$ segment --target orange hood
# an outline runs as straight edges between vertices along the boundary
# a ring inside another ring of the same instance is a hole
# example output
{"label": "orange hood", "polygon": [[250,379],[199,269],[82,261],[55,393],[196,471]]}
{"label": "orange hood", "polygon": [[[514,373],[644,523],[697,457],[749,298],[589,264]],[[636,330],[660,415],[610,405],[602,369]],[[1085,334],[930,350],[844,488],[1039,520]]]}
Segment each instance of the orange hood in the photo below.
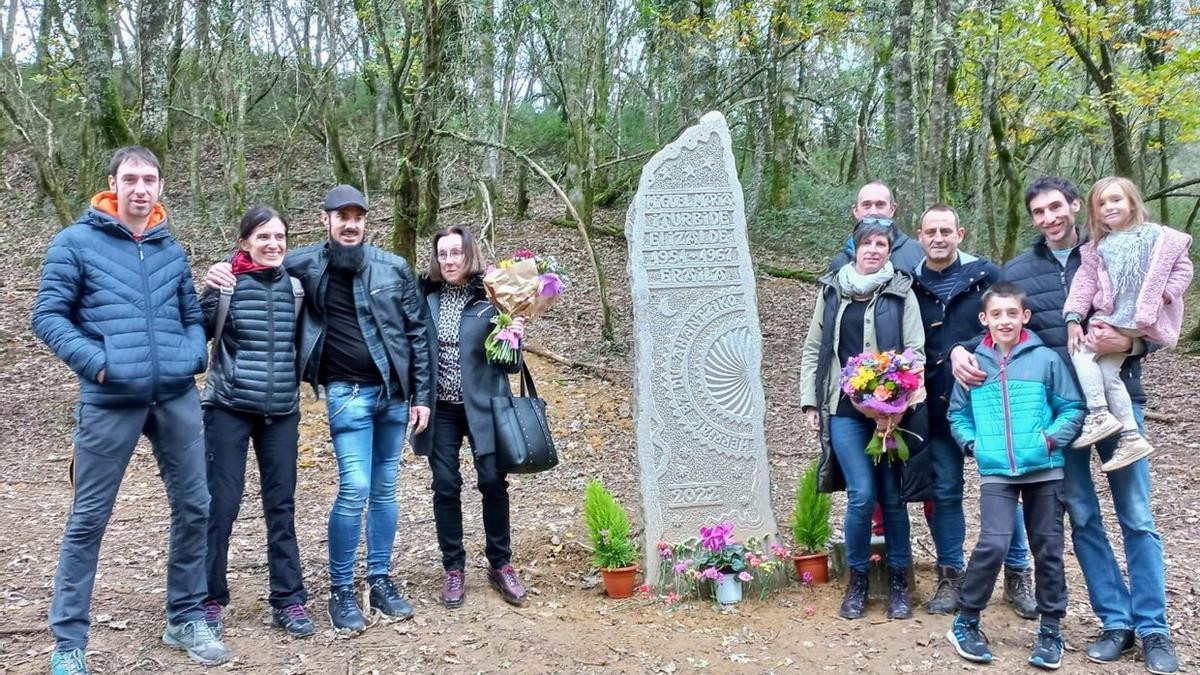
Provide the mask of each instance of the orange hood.
{"label": "orange hood", "polygon": [[[91,200],[91,206],[120,220],[118,213],[118,203],[116,193],[111,191],[102,191],[94,196]],[[167,213],[165,208],[160,202],[156,202],[153,207],[147,223],[147,230],[158,225],[167,219]]]}

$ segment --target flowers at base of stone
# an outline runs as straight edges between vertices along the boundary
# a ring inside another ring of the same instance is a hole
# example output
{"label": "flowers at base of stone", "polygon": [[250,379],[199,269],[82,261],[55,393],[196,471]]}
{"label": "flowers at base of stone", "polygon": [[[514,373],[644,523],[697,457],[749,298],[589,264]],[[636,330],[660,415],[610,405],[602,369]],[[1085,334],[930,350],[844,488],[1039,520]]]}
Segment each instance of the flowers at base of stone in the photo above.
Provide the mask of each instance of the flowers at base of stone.
{"label": "flowers at base of stone", "polygon": [[876,430],[864,451],[877,463],[885,456],[890,460],[894,456],[901,461],[908,461],[909,449],[902,435],[905,430],[899,428],[898,424],[905,411],[923,401],[925,397],[923,385],[923,367],[913,350],[909,349],[901,353],[895,351],[865,352],[851,358],[841,372],[840,388],[858,410],[876,422]]}
{"label": "flowers at base of stone", "polygon": [[677,605],[688,598],[699,598],[713,594],[716,584],[724,582],[728,574],[737,583],[748,585],[751,592],[758,591],[761,600],[770,590],[786,583],[786,561],[790,560],[790,552],[778,544],[759,541],[753,538],[741,541],[734,537],[735,525],[730,521],[701,526],[698,536],[681,543],[658,542],[656,546],[661,561],[655,586],[659,589],[659,598],[665,598],[674,593],[674,599],[668,605]]}
{"label": "flowers at base of stone", "polygon": [[567,281],[564,267],[552,256],[542,256],[528,249],[518,249],[513,255],[488,268],[484,277],[484,287],[490,301],[499,310],[493,321],[495,327],[485,339],[485,354],[490,363],[515,364],[520,352],[520,339],[511,329],[513,317],[523,317],[530,320],[544,313],[565,289]]}

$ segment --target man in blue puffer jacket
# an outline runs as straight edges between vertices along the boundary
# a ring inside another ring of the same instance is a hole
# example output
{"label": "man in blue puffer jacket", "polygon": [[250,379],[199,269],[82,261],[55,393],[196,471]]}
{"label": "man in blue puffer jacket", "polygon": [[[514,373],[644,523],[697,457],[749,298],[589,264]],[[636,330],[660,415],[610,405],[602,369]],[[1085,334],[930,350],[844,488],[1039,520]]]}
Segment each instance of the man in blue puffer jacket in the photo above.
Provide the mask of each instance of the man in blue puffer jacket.
{"label": "man in blue puffer jacket", "polygon": [[75,496],[62,541],[49,620],[57,642],[51,661],[51,673],[87,673],[85,660],[91,600],[100,545],[126,468],[141,434],[150,440],[172,509],[167,579],[167,628],[162,638],[168,645],[186,650],[193,660],[210,666],[226,661],[229,653],[204,622],[206,531],[209,502],[199,400],[193,376],[206,368],[206,335],[186,253],[167,230],[167,213],[158,200],[162,187],[159,162],[151,151],[135,146],[117,150],[109,166],[109,191],[97,194],[78,222],[56,234],[47,252],[32,318],[33,330],[80,378],[80,392],[71,479]]}
{"label": "man in blue puffer jacket", "polygon": [[1035,563],[1035,597],[1041,625],[1029,662],[1038,667],[1057,670],[1061,663],[1063,644],[1059,623],[1065,614],[1067,594],[1063,562],[1064,536],[1063,449],[1069,447],[1082,425],[1084,410],[1081,394],[1067,363],[1025,326],[1031,321],[1023,291],[1013,283],[998,283],[983,295],[980,319],[989,332],[974,354],[985,375],[984,383],[969,389],[960,384],[955,387],[949,407],[950,430],[966,454],[974,454],[980,477],[980,535],[968,565],[958,603],[958,614],[947,636],[961,657],[975,662],[990,662],[993,658],[980,625],[980,613],[986,606],[1013,534],[1017,500],[1023,501],[1026,528]]}

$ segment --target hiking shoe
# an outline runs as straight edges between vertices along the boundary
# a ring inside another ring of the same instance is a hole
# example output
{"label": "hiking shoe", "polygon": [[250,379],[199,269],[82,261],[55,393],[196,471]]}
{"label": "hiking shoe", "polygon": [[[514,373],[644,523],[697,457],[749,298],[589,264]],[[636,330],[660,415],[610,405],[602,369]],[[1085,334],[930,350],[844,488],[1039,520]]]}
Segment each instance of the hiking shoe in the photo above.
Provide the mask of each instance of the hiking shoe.
{"label": "hiking shoe", "polygon": [[1101,465],[1102,472],[1112,472],[1130,465],[1154,452],[1153,446],[1142,436],[1135,432],[1127,435],[1122,433],[1112,457]]}
{"label": "hiking shoe", "polygon": [[1021,569],[1005,569],[1004,590],[1004,598],[1011,606],[1017,615],[1026,619],[1036,619],[1040,616],[1035,598],[1032,567]]}
{"label": "hiking shoe", "polygon": [[463,570],[447,570],[441,595],[441,601],[444,606],[448,608],[455,608],[460,607],[464,604],[465,594],[465,574]]}
{"label": "hiking shoe", "polygon": [[978,619],[966,619],[958,614],[946,636],[948,640],[954,647],[959,656],[969,661],[980,663],[989,663],[993,660],[993,656],[989,649],[987,637],[982,630]]}
{"label": "hiking shoe", "polygon": [[522,606],[525,600],[526,592],[515,569],[511,564],[506,564],[498,569],[489,567],[487,577],[490,585],[500,593],[505,601],[514,606]]}
{"label": "hiking shoe", "polygon": [[926,605],[927,612],[931,614],[952,614],[956,609],[965,571],[957,568],[945,566],[938,566],[938,582],[933,595]]}
{"label": "hiking shoe", "polygon": [[413,611],[412,606],[401,596],[391,580],[385,575],[374,575],[366,578],[370,590],[369,597],[369,607],[379,611],[389,617],[402,620],[411,618]]}
{"label": "hiking shoe", "polygon": [[838,613],[843,619],[858,619],[864,616],[869,583],[868,573],[865,571],[859,572],[851,569],[843,601]]}
{"label": "hiking shoe", "polygon": [[283,608],[272,608],[272,624],[283,629],[290,637],[304,637],[313,635],[315,631],[315,624],[302,604],[295,603]]}
{"label": "hiking shoe", "polygon": [[198,663],[207,666],[219,665],[227,661],[229,657],[228,649],[219,639],[214,636],[206,621],[202,619],[198,619],[180,624],[168,624],[162,636],[163,642],[169,646],[185,650],[190,658]]}
{"label": "hiking shoe", "polygon": [[1031,665],[1044,669],[1055,670],[1060,667],[1064,645],[1061,633],[1057,627],[1042,625],[1032,651],[1029,661]]}
{"label": "hiking shoe", "polygon": [[912,619],[912,613],[908,591],[907,568],[889,570],[889,597],[887,615],[888,619]]}
{"label": "hiking shoe", "polygon": [[1104,663],[1114,662],[1120,660],[1122,655],[1133,650],[1135,645],[1135,638],[1133,630],[1125,629],[1113,629],[1111,630],[1103,630],[1100,635],[1086,650],[1087,658],[1093,662]]}
{"label": "hiking shoe", "polygon": [[51,675],[88,675],[89,671],[86,664],[85,653],[83,649],[76,649],[67,651],[55,651],[52,655],[50,663],[50,671]]}
{"label": "hiking shoe", "polygon": [[354,590],[352,585],[331,586],[328,607],[328,611],[331,623],[335,630],[352,632],[356,633],[364,630],[366,626],[365,619],[355,597]]}
{"label": "hiking shoe", "polygon": [[1073,448],[1087,449],[1097,442],[1122,431],[1122,425],[1107,409],[1086,415],[1082,430],[1072,445]]}
{"label": "hiking shoe", "polygon": [[203,603],[204,615],[204,619],[214,636],[220,640],[223,636],[223,620],[222,616],[223,608],[221,604],[214,600],[208,600]]}
{"label": "hiking shoe", "polygon": [[1162,633],[1152,633],[1142,638],[1143,658],[1147,670],[1156,675],[1168,675],[1178,672],[1179,666],[1178,659],[1169,637]]}

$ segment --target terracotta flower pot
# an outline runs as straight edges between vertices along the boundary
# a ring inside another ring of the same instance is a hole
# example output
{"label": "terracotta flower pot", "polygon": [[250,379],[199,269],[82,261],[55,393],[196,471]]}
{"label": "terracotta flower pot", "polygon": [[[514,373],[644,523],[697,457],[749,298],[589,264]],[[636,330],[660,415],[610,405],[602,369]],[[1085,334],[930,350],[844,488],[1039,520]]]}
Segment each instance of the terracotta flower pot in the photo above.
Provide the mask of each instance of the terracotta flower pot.
{"label": "terracotta flower pot", "polygon": [[601,568],[601,572],[604,583],[606,594],[611,598],[617,599],[631,597],[633,594],[638,566],[634,564],[626,567],[616,568]]}
{"label": "terracotta flower pot", "polygon": [[828,552],[820,552],[815,554],[801,555],[796,554],[792,556],[798,579],[802,580],[805,572],[810,573],[814,584],[822,584],[828,582]]}

